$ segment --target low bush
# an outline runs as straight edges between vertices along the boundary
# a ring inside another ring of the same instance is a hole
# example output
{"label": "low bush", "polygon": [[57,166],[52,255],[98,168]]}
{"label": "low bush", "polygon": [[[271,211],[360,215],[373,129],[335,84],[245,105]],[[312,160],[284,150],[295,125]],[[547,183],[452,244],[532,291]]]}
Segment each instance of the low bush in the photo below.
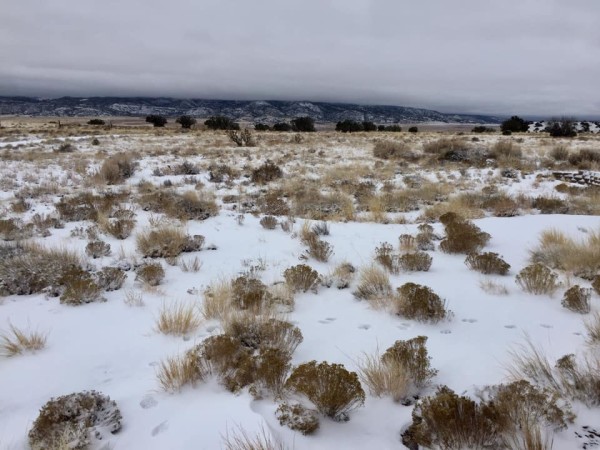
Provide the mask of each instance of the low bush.
{"label": "low bush", "polygon": [[316,360],[300,365],[294,369],[285,384],[286,389],[298,394],[303,395],[314,404],[320,413],[337,421],[345,421],[349,419],[348,412],[363,405],[365,400],[365,394],[362,388],[357,374],[346,370],[342,364],[330,364],[326,362],[317,363]]}
{"label": "low bush", "polygon": [[218,214],[219,208],[212,196],[204,192],[188,191],[181,194],[174,191],[166,190],[156,190],[145,194],[139,198],[139,203],[144,210],[159,213],[164,213],[170,217],[182,220],[205,220]]}
{"label": "low bush", "polygon": [[111,235],[117,239],[123,240],[130,236],[132,232],[135,227],[136,222],[134,219],[124,218],[118,219],[108,219],[98,220],[99,225],[102,231]]}
{"label": "low bush", "polygon": [[190,385],[194,386],[197,382],[202,381],[206,375],[202,369],[203,368],[193,353],[189,352],[182,355],[169,358],[165,361],[161,361],[158,369],[157,376],[160,385],[163,390],[169,392],[177,392],[186,385]]}
{"label": "low bush", "polygon": [[363,384],[367,386],[371,395],[376,397],[389,396],[396,402],[401,402],[405,403],[411,394],[411,381],[407,369],[401,364],[393,360],[382,362],[380,355],[367,355],[360,361],[358,366],[359,376]]}
{"label": "low bush", "polygon": [[111,185],[123,183],[127,179],[131,177],[135,172],[137,165],[133,158],[133,155],[129,153],[119,153],[121,154],[112,155],[104,161],[100,169],[99,175],[105,183]]}
{"label": "low bush", "polygon": [[180,335],[185,336],[197,329],[201,322],[198,313],[196,305],[179,302],[173,302],[175,303],[163,304],[156,322],[156,327],[159,332],[166,334]]}
{"label": "low bush", "polygon": [[545,294],[551,294],[555,292],[559,285],[557,281],[557,275],[550,269],[544,265],[539,263],[535,263],[522,269],[516,277],[516,283],[526,292],[538,295]]}
{"label": "low bush", "polygon": [[303,243],[308,247],[306,251],[302,254],[302,259],[307,259],[311,258],[311,257],[320,262],[327,262],[333,253],[333,249],[331,245],[327,242],[320,239],[316,233],[310,232],[302,239]]}
{"label": "low bush", "polygon": [[86,254],[94,259],[99,258],[110,255],[111,251],[110,244],[103,241],[98,240],[94,240],[89,242],[86,246],[85,250]]}
{"label": "low bush", "polygon": [[412,152],[406,143],[401,142],[387,141],[380,141],[375,144],[373,151],[373,156],[377,158],[386,159],[392,159],[401,158]]}
{"label": "low bush", "polygon": [[144,263],[136,269],[136,279],[150,286],[155,286],[159,285],[165,276],[165,271],[160,263]]}
{"label": "low bush", "polygon": [[259,167],[253,170],[251,174],[251,182],[259,184],[266,184],[270,182],[280,178],[283,176],[283,172],[279,166],[270,161],[267,161]]}
{"label": "low bush", "polygon": [[383,363],[388,364],[394,362],[400,364],[407,372],[410,378],[411,382],[418,391],[428,386],[433,378],[437,375],[438,371],[431,368],[430,363],[431,359],[428,355],[428,351],[426,347],[427,336],[419,336],[405,341],[401,340],[396,341],[393,346],[387,349],[381,358]]}
{"label": "low bush", "polygon": [[84,449],[106,437],[107,433],[114,434],[120,430],[122,417],[116,403],[107,396],[94,391],[85,391],[52,399],[43,406],[31,429],[28,434],[29,444],[33,450],[51,449],[58,448],[61,444],[70,449]]}
{"label": "low bush", "polygon": [[122,269],[114,267],[104,267],[96,273],[96,281],[100,288],[106,291],[112,291],[120,289],[124,283],[127,277],[125,273]]}
{"label": "low bush", "polygon": [[469,269],[477,271],[484,274],[491,274],[506,275],[510,269],[510,265],[503,260],[497,253],[489,252],[478,254],[473,253],[468,255],[465,260],[465,263]]}
{"label": "low bush", "polygon": [[600,295],[600,275],[596,275],[593,280],[592,283],[592,287],[596,294]]}
{"label": "low bush", "polygon": [[25,225],[20,219],[10,218],[12,219],[0,219],[0,240],[9,241],[20,240],[29,238],[33,236],[34,232],[34,228],[33,224],[29,224]]}
{"label": "low bush", "polygon": [[399,260],[399,256],[395,253],[393,248],[391,244],[386,242],[375,248],[375,261],[382,265],[386,270],[392,274],[398,274],[400,270]]}
{"label": "low bush", "polygon": [[550,155],[554,160],[559,161],[566,161],[569,157],[569,152],[568,148],[562,145],[558,145],[558,146],[553,147],[551,151],[550,150]]}
{"label": "low bush", "polygon": [[239,310],[250,310],[257,313],[268,308],[271,299],[266,286],[261,281],[257,279],[246,276],[241,276],[232,281],[231,300],[232,306]]}
{"label": "low bush", "polygon": [[378,306],[382,303],[386,303],[392,296],[392,289],[388,274],[383,270],[376,266],[371,266],[361,270],[358,287],[353,294],[357,299],[366,300]]}
{"label": "low bush", "polygon": [[429,271],[432,263],[432,257],[428,254],[424,252],[418,251],[420,252],[408,253],[404,254],[400,256],[398,260],[398,264],[401,269],[405,271]]}
{"label": "low bush", "polygon": [[62,288],[62,292],[60,296],[60,302],[71,305],[79,305],[93,302],[106,300],[102,295],[102,288],[97,282],[94,276],[90,273],[77,266],[73,266],[66,271],[58,282],[58,285]]}
{"label": "low bush", "polygon": [[561,303],[564,307],[574,312],[585,314],[589,313],[591,309],[590,301],[591,297],[591,289],[581,287],[577,285],[574,285],[565,292],[563,299]]}
{"label": "low bush", "polygon": [[235,130],[228,130],[227,134],[231,141],[232,141],[239,147],[252,147],[256,146],[256,142],[251,132],[246,127],[243,131]]}
{"label": "low bush", "polygon": [[[468,254],[477,252],[487,244],[491,237],[488,233],[484,232],[473,223],[454,216],[450,216],[445,219],[445,224],[446,237],[440,242],[440,248],[443,252],[450,253],[464,253]],[[442,221],[442,216],[439,220]]]}
{"label": "low bush", "polygon": [[156,229],[152,229],[139,233],[136,238],[137,248],[144,257],[157,258],[171,258],[176,257],[182,253],[187,243],[188,237],[182,229],[168,226],[164,226]]}
{"label": "low bush", "polygon": [[284,273],[284,278],[288,287],[294,292],[303,291],[301,292],[306,292],[310,290],[316,290],[320,278],[318,272],[309,266],[302,264],[287,268]]}
{"label": "low bush", "polygon": [[238,341],[243,347],[255,350],[279,349],[291,355],[303,340],[302,334],[299,328],[286,321],[260,316],[256,316],[245,314],[234,314],[225,320],[223,326],[225,333]]}
{"label": "low bush", "polygon": [[269,230],[273,230],[277,227],[278,223],[278,221],[276,217],[272,216],[269,215],[262,218],[259,223],[264,228]]}
{"label": "low bush", "polygon": [[276,417],[281,425],[286,426],[292,430],[297,431],[304,435],[312,435],[319,427],[319,419],[315,410],[309,409],[298,403],[294,403],[290,404],[286,402],[280,404],[275,413]]}
{"label": "low bush", "polygon": [[395,313],[400,316],[418,321],[436,323],[448,317],[448,311],[446,310],[445,303],[441,298],[428,287],[409,282],[403,285],[397,289],[398,294],[394,301]]}
{"label": "low bush", "polygon": [[522,151],[520,147],[516,145],[511,141],[502,140],[495,143],[492,148],[492,154],[498,157],[513,158],[520,158],[522,155]]}
{"label": "low bush", "polygon": [[0,354],[9,357],[17,355],[27,351],[33,352],[44,348],[47,340],[47,335],[37,331],[25,331],[18,328],[11,324],[9,324],[9,331],[0,333]]}

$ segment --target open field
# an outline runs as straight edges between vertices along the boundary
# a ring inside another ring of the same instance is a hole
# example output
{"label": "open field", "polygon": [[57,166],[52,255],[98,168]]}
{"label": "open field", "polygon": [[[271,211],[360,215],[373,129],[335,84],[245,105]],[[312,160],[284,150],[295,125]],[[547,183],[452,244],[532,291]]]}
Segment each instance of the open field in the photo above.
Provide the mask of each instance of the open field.
{"label": "open field", "polygon": [[[244,438],[270,440],[264,448],[323,449],[404,448],[402,441],[426,448],[541,448],[563,450],[600,446],[600,186],[567,183],[554,178],[553,171],[600,171],[600,135],[583,134],[571,139],[553,139],[544,134],[473,134],[466,129],[407,133],[251,133],[255,146],[237,147],[225,132],[137,127],[141,119],[115,119],[111,129],[65,119],[59,129],[54,119],[3,118],[0,130],[0,400],[0,448],[182,449],[261,448],[237,444]],[[40,409],[52,398],[92,390],[111,397],[87,401],[71,398],[49,405],[39,420]]]}

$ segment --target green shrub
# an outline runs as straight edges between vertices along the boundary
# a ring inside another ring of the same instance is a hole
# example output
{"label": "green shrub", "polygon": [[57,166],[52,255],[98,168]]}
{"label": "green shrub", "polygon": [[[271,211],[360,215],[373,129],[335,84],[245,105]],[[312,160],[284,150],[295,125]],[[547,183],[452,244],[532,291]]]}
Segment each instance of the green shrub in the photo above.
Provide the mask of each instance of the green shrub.
{"label": "green shrub", "polygon": [[395,311],[397,315],[404,317],[408,319],[413,319],[418,321],[436,323],[444,319],[448,316],[448,312],[445,307],[445,302],[435,293],[428,287],[409,282],[396,289],[398,294],[395,300]]}
{"label": "green shrub", "polygon": [[41,409],[28,434],[29,444],[33,450],[68,448],[73,449],[86,449],[93,443],[100,443],[106,432],[114,434],[120,430],[122,417],[116,403],[106,396],[94,391],[86,391],[50,399]]}
{"label": "green shrub", "polygon": [[326,362],[317,363],[315,360],[310,362],[302,364],[294,369],[286,382],[285,387],[291,391],[305,396],[315,405],[320,413],[337,421],[345,421],[349,419],[348,412],[363,405],[365,400],[365,395],[356,373],[347,371],[342,364],[330,364]]}
{"label": "green shrub", "polygon": [[577,285],[574,285],[565,292],[563,299],[561,303],[564,307],[574,312],[585,314],[589,313],[591,309],[590,301],[591,297],[591,289],[581,287]]}
{"label": "green shrub", "polygon": [[469,269],[477,271],[484,274],[493,274],[506,275],[510,269],[510,265],[503,260],[497,253],[489,252],[478,254],[473,253],[469,254],[465,260],[465,263]]}
{"label": "green shrub", "polygon": [[302,264],[287,268],[284,273],[284,278],[286,283],[293,292],[297,292],[300,291],[305,292],[316,289],[318,283],[320,278],[318,272],[309,266]]}
{"label": "green shrub", "polygon": [[540,263],[536,263],[523,268],[516,277],[516,283],[525,291],[536,295],[545,294],[552,294],[558,288],[557,275],[554,273],[547,267]]}

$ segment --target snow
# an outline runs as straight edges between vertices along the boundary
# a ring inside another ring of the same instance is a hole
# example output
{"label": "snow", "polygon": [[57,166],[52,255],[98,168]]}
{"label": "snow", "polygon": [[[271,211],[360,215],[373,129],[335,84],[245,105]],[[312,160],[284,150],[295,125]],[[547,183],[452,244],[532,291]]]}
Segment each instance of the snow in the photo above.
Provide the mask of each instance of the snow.
{"label": "snow", "polygon": [[[258,217],[246,215],[242,226],[237,222],[237,212],[222,208],[220,215],[203,222],[187,222],[187,233],[203,235],[218,248],[183,257],[198,256],[203,264],[199,273],[183,273],[180,268],[163,263],[167,277],[157,291],[142,291],[132,272],[121,290],[105,293],[108,302],[72,307],[59,304],[58,299],[39,295],[5,297],[0,305],[0,328],[10,322],[20,328],[32,327],[48,333],[48,347],[33,354],[0,359],[0,448],[25,449],[27,432],[42,405],[52,397],[94,388],[116,400],[123,416],[123,429],[110,438],[111,449],[221,449],[223,436],[242,426],[250,435],[264,429],[296,450],[344,448],[401,448],[400,433],[410,422],[412,407],[395,404],[388,398],[368,397],[364,407],[353,412],[349,423],[336,423],[323,418],[318,433],[308,438],[280,426],[274,415],[276,404],[271,400],[254,400],[248,393],[230,394],[213,379],[171,395],[160,390],[155,376],[159,361],[182,352],[221,330],[217,321],[206,321],[192,334],[181,339],[157,333],[154,322],[163,303],[176,300],[202,304],[202,291],[214,280],[230,278],[246,270],[247,261],[266,261],[266,267],[260,278],[267,284],[282,280],[283,270],[298,263],[304,248],[298,239],[280,229],[271,231],[261,228]],[[375,310],[353,297],[351,289],[321,288],[318,293],[297,294],[295,310],[286,317],[301,329],[305,339],[293,355],[293,364],[314,360],[342,364],[354,371],[362,355],[390,347],[396,340],[425,335],[433,366],[440,371],[433,383],[447,385],[457,392],[474,394],[478,388],[506,381],[511,351],[529,339],[542,347],[551,359],[583,348],[585,329],[582,317],[561,307],[560,296],[536,296],[524,293],[514,283],[514,275],[528,263],[529,252],[542,231],[553,227],[579,239],[588,230],[600,230],[600,216],[531,215],[508,218],[485,218],[474,222],[493,237],[485,250],[499,253],[512,266],[509,276],[483,276],[466,268],[463,255],[450,255],[432,250],[433,263],[429,272],[391,275],[394,289],[409,281],[425,284],[445,299],[454,317],[435,326],[406,320]],[[359,268],[371,264],[375,247],[386,241],[396,244],[399,234],[417,233],[417,224],[329,223],[330,235],[323,238],[335,248],[329,263],[307,262],[320,273],[327,274],[338,264],[347,260]],[[578,427],[600,423],[600,412],[575,404],[578,419],[574,426],[554,437],[554,450],[570,450],[578,445],[572,432]],[[85,223],[71,223],[39,241],[53,247],[67,246],[82,251],[86,242],[71,237],[71,230]],[[119,252],[131,256],[135,251],[135,235],[122,242],[103,236],[113,249],[113,255],[92,262],[99,267],[117,263]],[[496,296],[484,292],[478,284],[483,278],[505,285],[510,295]],[[128,291],[142,292],[144,307],[128,307],[123,300]],[[507,189],[513,192],[531,191],[536,174]],[[153,167],[147,160],[130,183],[150,178]],[[137,211],[137,231],[144,227],[151,214]],[[600,310],[600,298],[593,296],[592,310]],[[37,144],[41,139],[11,142]],[[438,223],[434,225],[437,233],[444,231]],[[551,190],[552,184],[538,188]]]}

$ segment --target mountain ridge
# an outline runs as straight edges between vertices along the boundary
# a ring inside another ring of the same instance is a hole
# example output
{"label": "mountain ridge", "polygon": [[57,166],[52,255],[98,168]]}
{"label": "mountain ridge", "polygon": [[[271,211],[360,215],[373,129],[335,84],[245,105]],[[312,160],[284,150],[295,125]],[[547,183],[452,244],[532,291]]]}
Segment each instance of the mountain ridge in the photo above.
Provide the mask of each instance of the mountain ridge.
{"label": "mountain ridge", "polygon": [[236,120],[271,123],[288,120],[301,116],[310,116],[317,122],[336,122],[347,119],[362,121],[371,121],[382,124],[435,122],[450,123],[471,123],[496,124],[502,121],[504,117],[499,116],[472,114],[456,114],[442,113],[431,109],[386,105],[363,105],[347,103],[270,100],[230,100],[180,99],[165,97],[65,97],[45,99],[41,98],[17,96],[0,96],[0,115],[60,116],[67,117],[110,116],[143,116],[151,114],[159,114],[171,117],[185,114],[203,118],[215,115],[224,115]]}

